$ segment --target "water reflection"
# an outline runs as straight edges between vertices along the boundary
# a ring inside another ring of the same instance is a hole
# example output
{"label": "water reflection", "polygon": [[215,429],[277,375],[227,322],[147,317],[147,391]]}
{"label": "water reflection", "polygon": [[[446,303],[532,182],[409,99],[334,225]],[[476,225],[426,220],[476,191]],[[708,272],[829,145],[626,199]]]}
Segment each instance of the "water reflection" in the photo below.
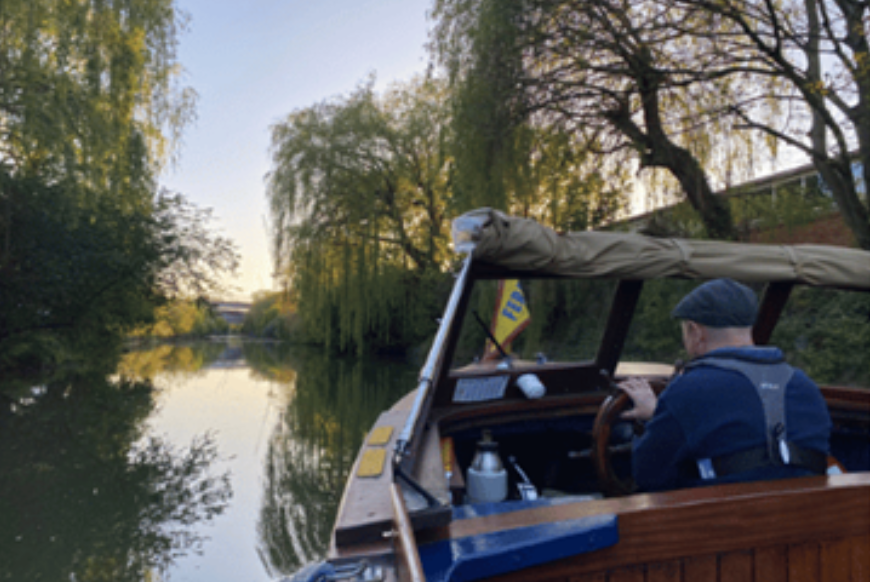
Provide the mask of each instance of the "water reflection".
{"label": "water reflection", "polygon": [[0,580],[173,581],[267,580],[295,572],[302,564],[324,558],[341,493],[360,444],[377,416],[415,384],[416,368],[395,361],[332,358],[318,350],[235,341],[159,347],[128,353],[112,374],[95,373],[45,382],[37,389],[0,390],[0,394],[14,394],[18,407],[0,420]]}
{"label": "water reflection", "polygon": [[0,528],[0,580],[147,581],[168,568],[177,556],[200,547],[203,539],[191,525],[213,519],[225,509],[231,494],[227,475],[212,476],[208,469],[218,454],[211,439],[204,435],[183,448],[142,433],[142,423],[153,412],[152,385],[144,381],[107,380],[105,374],[96,372],[47,381],[28,398],[18,398],[18,403],[0,422]]}
{"label": "water reflection", "polygon": [[271,575],[290,574],[306,563],[324,557],[343,487],[362,441],[376,418],[414,384],[416,369],[402,363],[383,360],[344,360],[331,358],[322,352],[291,350],[280,353],[257,351],[246,352],[246,357],[254,369],[265,376],[286,381],[295,376],[289,400],[269,440],[268,452],[264,461],[263,499],[257,527],[261,542],[261,555]]}
{"label": "water reflection", "polygon": [[189,376],[220,362],[225,353],[241,352],[241,343],[239,339],[232,342],[214,342],[200,341],[186,345],[168,344],[158,345],[149,349],[133,350],[124,355],[118,366],[118,372],[121,376],[150,380],[159,375],[164,377],[173,376]]}

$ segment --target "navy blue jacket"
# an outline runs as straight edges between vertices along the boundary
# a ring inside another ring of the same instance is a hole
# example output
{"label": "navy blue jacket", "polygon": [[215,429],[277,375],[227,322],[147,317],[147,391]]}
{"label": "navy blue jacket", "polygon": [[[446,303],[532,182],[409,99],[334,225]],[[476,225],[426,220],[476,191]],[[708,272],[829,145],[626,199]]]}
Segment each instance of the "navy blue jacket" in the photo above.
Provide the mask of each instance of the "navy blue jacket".
{"label": "navy blue jacket", "polygon": [[[751,382],[741,373],[703,364],[704,357],[735,358],[759,362],[777,363],[783,360],[783,353],[775,347],[746,347],[717,349],[693,361],[693,365],[670,383],[659,399],[654,416],[646,425],[644,434],[635,442],[633,458],[633,475],[641,491],[655,491],[731,482],[776,479],[809,475],[811,471],[793,466],[760,468],[710,480],[701,480],[698,474],[696,460],[704,458],[713,458],[766,445],[764,414],[760,398]],[[827,406],[816,384],[800,370],[796,370],[786,388],[785,405],[786,439],[800,446],[828,454],[831,422]]]}

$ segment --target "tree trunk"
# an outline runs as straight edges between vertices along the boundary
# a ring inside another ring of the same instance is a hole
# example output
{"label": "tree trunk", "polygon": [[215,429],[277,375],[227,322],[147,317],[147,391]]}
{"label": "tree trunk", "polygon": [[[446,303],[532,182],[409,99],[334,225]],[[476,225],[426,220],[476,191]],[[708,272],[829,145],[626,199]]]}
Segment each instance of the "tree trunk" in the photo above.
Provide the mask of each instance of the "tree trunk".
{"label": "tree trunk", "polygon": [[640,128],[632,118],[627,101],[619,109],[609,113],[609,119],[618,130],[631,140],[640,152],[641,166],[666,168],[678,180],[684,193],[692,206],[699,214],[709,237],[714,239],[731,240],[737,239],[728,202],[714,195],[702,166],[689,151],[670,140],[662,128],[657,91],[654,82],[641,83],[646,131]]}
{"label": "tree trunk", "polygon": [[[828,153],[827,135],[828,129],[824,117],[818,107],[812,107],[812,123],[809,135],[813,152],[813,164],[832,194],[846,225],[853,233],[860,247],[870,251],[870,216],[867,208],[861,201],[857,190],[855,177],[852,171],[852,157],[848,151],[842,151],[835,158]],[[870,168],[868,164],[870,156],[870,102],[870,76],[866,69],[856,71],[856,82],[858,89],[858,102],[849,116],[855,127],[858,140],[865,190],[870,184]],[[812,83],[823,83],[820,43],[822,27],[818,17],[816,0],[806,0],[809,30],[809,40],[805,50],[808,64],[807,75]],[[862,29],[861,11],[848,9],[848,1],[842,4],[844,14],[851,15],[847,19],[847,29],[854,32],[845,36],[845,43],[860,57],[863,53],[865,60],[869,53],[865,36],[853,31]]]}

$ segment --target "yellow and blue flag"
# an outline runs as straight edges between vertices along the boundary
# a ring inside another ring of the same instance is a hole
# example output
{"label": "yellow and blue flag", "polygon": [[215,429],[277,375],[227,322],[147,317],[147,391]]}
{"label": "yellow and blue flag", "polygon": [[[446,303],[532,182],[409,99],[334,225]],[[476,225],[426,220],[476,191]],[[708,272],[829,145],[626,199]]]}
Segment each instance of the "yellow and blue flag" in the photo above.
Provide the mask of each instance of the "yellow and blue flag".
{"label": "yellow and blue flag", "polygon": [[[515,339],[530,323],[530,315],[519,280],[500,280],[498,290],[496,304],[491,326],[491,333],[506,352],[511,341]],[[499,351],[491,341],[487,339],[483,359],[485,360],[499,357]]]}

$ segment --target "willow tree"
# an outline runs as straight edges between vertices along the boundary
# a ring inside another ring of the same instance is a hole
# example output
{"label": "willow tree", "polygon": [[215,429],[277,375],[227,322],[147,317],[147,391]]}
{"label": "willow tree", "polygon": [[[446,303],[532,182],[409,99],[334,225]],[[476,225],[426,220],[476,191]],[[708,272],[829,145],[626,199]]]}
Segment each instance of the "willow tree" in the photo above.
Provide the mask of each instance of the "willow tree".
{"label": "willow tree", "polygon": [[273,167],[267,178],[271,210],[276,268],[296,292],[305,328],[310,338],[340,350],[363,350],[405,345],[419,340],[430,327],[433,285],[447,260],[446,220],[451,209],[450,188],[450,160],[447,150],[449,126],[443,86],[434,81],[418,80],[376,96],[370,82],[344,97],[295,111],[273,128]]}
{"label": "willow tree", "polygon": [[38,175],[47,183],[74,182],[90,195],[129,193],[131,206],[136,206],[136,196],[145,197],[155,172],[170,153],[186,121],[192,116],[193,92],[179,84],[180,67],[176,55],[179,31],[185,26],[186,17],[176,9],[173,0],[4,0],[0,7],[0,154],[4,173]]}
{"label": "willow tree", "polygon": [[440,2],[435,15],[441,20],[434,46],[450,74],[454,133],[453,149],[456,160],[455,198],[462,207],[491,206],[534,218],[560,229],[585,229],[613,219],[624,209],[632,185],[625,160],[617,156],[604,162],[595,153],[600,144],[595,134],[584,135],[558,124],[543,124],[531,119],[528,99],[522,88],[526,73],[522,23],[525,5],[517,2]]}
{"label": "willow tree", "polygon": [[[181,68],[176,55],[178,36],[187,20],[171,0],[3,0],[0,4],[0,296],[0,340],[4,359],[32,333],[84,330],[105,338],[148,318],[161,297],[184,289],[196,292],[215,280],[213,270],[235,265],[234,251],[225,239],[212,236],[199,221],[205,215],[176,195],[160,195],[156,176],[175,151],[180,133],[193,114],[194,93],[180,83]],[[70,344],[82,345],[81,337],[72,337]]]}
{"label": "willow tree", "polygon": [[[868,246],[870,231],[866,190],[870,125],[867,27],[868,5],[850,0],[812,0],[720,2],[709,0],[534,0],[507,3],[490,0],[438,0],[434,13],[437,20],[434,45],[441,59],[458,79],[468,78],[495,59],[512,74],[499,96],[515,117],[526,117],[541,125],[555,125],[594,139],[603,154],[633,153],[641,169],[663,169],[678,182],[683,193],[700,216],[710,237],[734,237],[733,221],[727,205],[713,193],[713,187],[733,185],[735,173],[751,174],[762,142],[775,154],[784,144],[799,149],[811,158],[861,246]],[[497,28],[508,36],[497,39],[489,32]],[[856,150],[861,163],[857,170],[853,163]]]}
{"label": "willow tree", "polygon": [[[434,13],[437,22],[434,45],[441,60],[459,82],[460,88],[481,82],[473,77],[489,61],[507,53],[513,80],[501,96],[516,118],[528,119],[535,127],[552,127],[567,133],[601,159],[619,167],[632,158],[641,170],[663,170],[673,177],[701,217],[710,236],[729,239],[736,235],[728,206],[713,195],[714,189],[702,163],[715,152],[714,132],[701,128],[705,122],[722,122],[711,114],[710,105],[721,102],[729,87],[699,73],[702,63],[686,66],[698,49],[669,26],[674,19],[689,27],[708,26],[697,18],[660,9],[653,2],[635,3],[606,0],[535,0],[509,3],[514,7],[507,18],[503,3],[490,0],[461,1],[438,0]],[[502,51],[490,32],[496,21],[498,30],[511,39],[511,51]]]}

